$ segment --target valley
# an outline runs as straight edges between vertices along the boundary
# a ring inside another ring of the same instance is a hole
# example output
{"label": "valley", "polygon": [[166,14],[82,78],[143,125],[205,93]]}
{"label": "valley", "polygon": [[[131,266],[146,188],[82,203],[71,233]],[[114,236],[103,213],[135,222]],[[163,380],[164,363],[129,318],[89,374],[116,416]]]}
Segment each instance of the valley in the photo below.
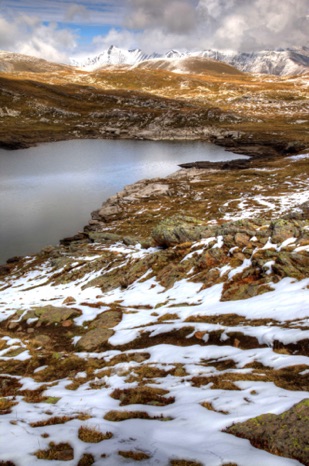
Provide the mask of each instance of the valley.
{"label": "valley", "polygon": [[308,466],[309,316],[309,203],[308,74],[285,76],[247,74],[226,64],[196,57],[185,57],[175,63],[145,61],[134,67],[120,66],[88,71],[10,55],[0,74],[0,146],[12,150],[45,142],[83,139],[209,140],[234,152],[252,156],[248,159],[214,163],[186,163],[171,176],[139,180],[107,198],[92,214],[88,224],[75,234],[25,257],[14,256],[0,267],[0,463],[6,466],[65,464],[72,466],[144,464],[151,466]]}
{"label": "valley", "polygon": [[183,74],[155,68],[147,61],[133,68],[123,67],[109,68],[88,72],[66,66],[54,65],[41,60],[30,62],[20,55],[17,61],[10,62],[10,71],[0,73],[1,111],[0,146],[8,148],[29,147],[35,143],[80,138],[181,139],[196,139],[214,142],[233,150],[250,154],[250,146],[254,155],[297,153],[306,148],[308,141],[308,82],[306,75],[285,77],[254,75],[243,73],[226,64],[196,57],[182,60]]}

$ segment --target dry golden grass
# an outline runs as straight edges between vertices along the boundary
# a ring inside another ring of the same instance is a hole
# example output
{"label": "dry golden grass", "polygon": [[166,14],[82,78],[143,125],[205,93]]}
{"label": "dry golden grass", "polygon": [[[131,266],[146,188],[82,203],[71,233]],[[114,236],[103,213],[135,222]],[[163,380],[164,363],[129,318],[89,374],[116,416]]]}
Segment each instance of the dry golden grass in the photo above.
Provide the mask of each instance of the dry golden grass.
{"label": "dry golden grass", "polygon": [[11,412],[11,408],[19,403],[13,399],[0,398],[0,415],[3,414],[7,414]]}
{"label": "dry golden grass", "polygon": [[172,419],[171,417],[163,416],[164,415],[156,416],[150,416],[147,412],[143,411],[119,411],[114,410],[107,412],[104,417],[104,419],[109,421],[116,422],[121,422],[130,419],[137,419],[154,420],[158,420],[164,422],[171,421]]}
{"label": "dry golden grass", "polygon": [[173,459],[175,460],[170,460],[169,466],[204,466],[202,463],[194,461],[182,459]]}
{"label": "dry golden grass", "polygon": [[126,458],[131,459],[135,461],[141,461],[145,460],[150,459],[150,456],[144,452],[131,450],[129,451],[118,451],[118,455],[123,457]]}
{"label": "dry golden grass", "polygon": [[74,453],[73,449],[70,444],[66,443],[55,444],[54,442],[50,442],[49,447],[51,447],[45,450],[39,450],[33,454],[39,459],[46,460],[52,461],[50,460],[63,461],[69,461],[74,459]]}
{"label": "dry golden grass", "polygon": [[212,411],[219,413],[224,414],[226,415],[230,413],[228,411],[220,410],[216,410],[211,402],[204,401],[206,402],[202,402],[201,405],[202,406],[207,409],[211,411]]}
{"label": "dry golden grass", "polygon": [[81,426],[78,431],[78,438],[84,442],[89,443],[98,443],[104,440],[112,439],[113,435],[111,432],[109,432],[103,433],[96,428],[94,427]]}
{"label": "dry golden grass", "polygon": [[164,406],[172,403],[176,400],[174,397],[165,397],[164,395],[168,394],[168,391],[162,389],[144,386],[138,386],[138,387],[127,389],[116,389],[112,392],[111,397],[120,401],[121,406],[132,404],[139,404],[160,406]]}
{"label": "dry golden grass", "polygon": [[45,420],[34,422],[30,423],[30,426],[34,428],[39,427],[43,427],[52,425],[63,424],[70,421],[74,419],[76,419],[76,417],[68,416],[64,416],[58,417],[60,416],[54,416],[56,417],[52,417]]}
{"label": "dry golden grass", "polygon": [[94,457],[90,454],[89,453],[85,453],[80,459],[77,465],[78,466],[91,466],[95,461]]}

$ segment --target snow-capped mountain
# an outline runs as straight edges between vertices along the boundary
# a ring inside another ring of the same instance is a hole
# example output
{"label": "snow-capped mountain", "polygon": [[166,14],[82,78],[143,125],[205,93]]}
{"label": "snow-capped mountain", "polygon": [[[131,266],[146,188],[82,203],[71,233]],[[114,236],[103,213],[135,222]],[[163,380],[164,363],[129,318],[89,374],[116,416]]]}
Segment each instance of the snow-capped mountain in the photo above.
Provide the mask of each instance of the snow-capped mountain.
{"label": "snow-capped mountain", "polygon": [[201,56],[225,62],[244,72],[268,74],[281,75],[292,75],[301,74],[309,71],[309,48],[304,47],[297,49],[291,49],[271,50],[247,53],[227,52],[222,52],[210,50],[202,52]]}
{"label": "snow-capped mountain", "polygon": [[309,71],[309,48],[305,47],[290,49],[268,50],[249,53],[245,52],[225,51],[207,50],[192,52],[172,50],[164,54],[155,53],[148,55],[139,49],[128,50],[112,46],[98,55],[81,61],[71,60],[71,65],[90,71],[95,70],[107,66],[117,66],[121,65],[134,66],[146,60],[162,59],[167,60],[172,60],[189,57],[203,57],[215,60],[229,64],[244,72],[259,73],[279,75],[291,75],[302,74]]}
{"label": "snow-capped mountain", "polygon": [[139,49],[128,50],[120,48],[114,46],[110,46],[109,48],[105,50],[97,56],[87,58],[81,61],[75,60],[71,60],[71,64],[80,68],[90,71],[98,69],[105,66],[110,66],[129,65],[133,66],[142,61],[158,57],[160,56],[157,54],[148,55],[144,53]]}

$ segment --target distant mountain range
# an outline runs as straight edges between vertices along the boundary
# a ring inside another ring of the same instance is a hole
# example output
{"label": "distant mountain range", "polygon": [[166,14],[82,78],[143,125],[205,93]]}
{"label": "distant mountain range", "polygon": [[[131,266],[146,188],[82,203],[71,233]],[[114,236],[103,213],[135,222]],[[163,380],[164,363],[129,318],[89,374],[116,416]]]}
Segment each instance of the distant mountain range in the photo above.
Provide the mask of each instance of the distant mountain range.
{"label": "distant mountain range", "polygon": [[[176,50],[172,50],[164,54],[152,53],[154,54],[144,54],[140,49],[128,50],[112,46],[97,55],[81,61],[71,60],[71,65],[90,71],[96,70],[108,66],[136,66],[143,62],[160,60],[163,68],[168,68],[168,64],[172,64],[176,60],[191,57],[207,58],[231,65],[244,72],[270,74],[284,76],[302,74],[309,71],[309,47],[303,47],[287,49],[268,50],[248,53],[244,52],[223,51],[209,50],[190,52],[184,52]],[[173,71],[177,71],[177,66],[174,66]],[[164,60],[165,64],[161,62]]]}

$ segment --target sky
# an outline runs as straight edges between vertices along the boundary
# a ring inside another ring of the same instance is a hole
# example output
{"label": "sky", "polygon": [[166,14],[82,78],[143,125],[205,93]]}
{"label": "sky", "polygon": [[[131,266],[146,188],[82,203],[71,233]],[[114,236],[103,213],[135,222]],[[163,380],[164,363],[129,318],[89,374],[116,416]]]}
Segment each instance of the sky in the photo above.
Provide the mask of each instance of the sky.
{"label": "sky", "polygon": [[78,58],[95,55],[112,45],[128,49],[140,48],[147,53],[157,52],[161,53],[172,49],[185,50],[197,50],[210,49],[248,51],[309,45],[309,0],[116,0],[112,1],[88,0],[0,0],[0,49],[31,55],[53,61],[67,63],[71,57]]}

